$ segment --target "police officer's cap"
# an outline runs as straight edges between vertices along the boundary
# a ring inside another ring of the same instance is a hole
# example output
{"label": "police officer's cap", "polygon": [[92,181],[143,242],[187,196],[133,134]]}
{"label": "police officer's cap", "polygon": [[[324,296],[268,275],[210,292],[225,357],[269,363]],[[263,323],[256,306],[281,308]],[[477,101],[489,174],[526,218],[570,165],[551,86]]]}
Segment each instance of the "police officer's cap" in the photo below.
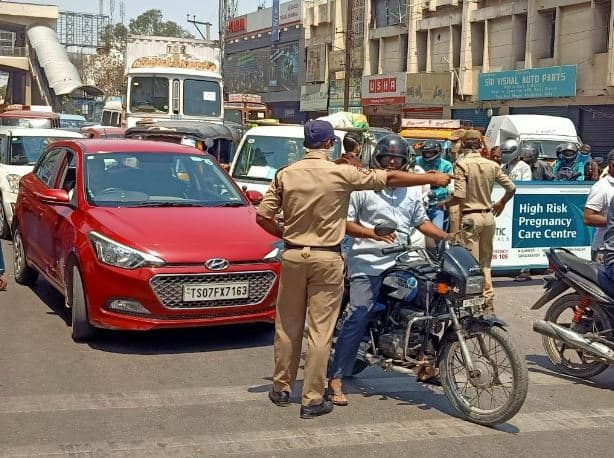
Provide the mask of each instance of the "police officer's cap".
{"label": "police officer's cap", "polygon": [[462,139],[466,131],[465,129],[458,129],[454,131],[453,131],[449,138],[450,141],[454,141],[454,142]]}
{"label": "police officer's cap", "polygon": [[465,132],[462,137],[462,140],[465,141],[476,140],[480,140],[480,142],[482,138],[482,134],[477,130],[472,129],[465,131]]}
{"label": "police officer's cap", "polygon": [[334,130],[332,124],[324,120],[308,120],[304,126],[304,147],[309,148],[317,148],[327,141],[335,138]]}

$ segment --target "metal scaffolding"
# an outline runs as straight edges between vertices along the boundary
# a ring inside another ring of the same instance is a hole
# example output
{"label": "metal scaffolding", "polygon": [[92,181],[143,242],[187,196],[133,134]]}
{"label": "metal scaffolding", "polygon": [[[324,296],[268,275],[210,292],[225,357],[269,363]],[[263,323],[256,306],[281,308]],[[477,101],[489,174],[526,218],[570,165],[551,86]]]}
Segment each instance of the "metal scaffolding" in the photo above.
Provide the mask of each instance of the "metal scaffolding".
{"label": "metal scaffolding", "polygon": [[96,48],[100,43],[102,34],[105,28],[109,23],[109,16],[98,14],[84,13],[65,11],[61,11],[59,14],[57,33],[60,42],[67,47]]}

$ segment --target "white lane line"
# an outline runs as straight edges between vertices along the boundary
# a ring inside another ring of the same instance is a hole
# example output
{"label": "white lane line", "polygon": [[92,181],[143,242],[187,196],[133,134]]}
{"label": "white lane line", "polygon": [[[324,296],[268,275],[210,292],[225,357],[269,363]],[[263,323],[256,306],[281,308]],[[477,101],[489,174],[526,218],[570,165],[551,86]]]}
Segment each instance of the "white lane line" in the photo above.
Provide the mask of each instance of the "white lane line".
{"label": "white lane line", "polygon": [[454,418],[364,424],[360,425],[314,427],[269,431],[253,431],[235,434],[163,438],[149,440],[115,441],[51,445],[36,445],[7,448],[0,451],[1,457],[80,456],[145,457],[170,457],[268,454],[277,452],[322,449],[335,447],[398,443],[410,443],[424,440],[458,438],[544,432],[570,431],[584,429],[614,429],[614,408],[593,410],[562,410],[520,414],[513,418],[504,430],[483,427]]}
{"label": "white lane line", "polygon": [[[125,409],[217,404],[223,402],[239,402],[260,401],[265,399],[269,386],[265,385],[258,387],[247,385],[243,386],[227,386],[201,387],[167,390],[106,393],[86,393],[0,397],[0,414],[16,414],[23,413],[115,409]],[[349,394],[390,394],[408,392],[427,393],[437,389],[417,383],[413,377],[391,376],[391,377],[355,378],[344,385],[345,391]],[[575,382],[539,373],[530,373],[530,381],[531,385],[563,385]]]}

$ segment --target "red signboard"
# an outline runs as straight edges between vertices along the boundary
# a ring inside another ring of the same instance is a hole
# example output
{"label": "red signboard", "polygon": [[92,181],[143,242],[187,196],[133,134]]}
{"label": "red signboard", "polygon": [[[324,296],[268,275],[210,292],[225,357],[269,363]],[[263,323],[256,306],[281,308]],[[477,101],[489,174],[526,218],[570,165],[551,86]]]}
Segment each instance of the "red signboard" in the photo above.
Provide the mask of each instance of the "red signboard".
{"label": "red signboard", "polygon": [[246,31],[247,27],[247,18],[244,16],[236,18],[230,20],[227,25],[227,29],[228,33],[236,33]]}
{"label": "red signboard", "polygon": [[372,94],[384,93],[397,92],[397,81],[396,77],[387,77],[385,78],[381,78],[373,79],[369,80],[369,93]]}

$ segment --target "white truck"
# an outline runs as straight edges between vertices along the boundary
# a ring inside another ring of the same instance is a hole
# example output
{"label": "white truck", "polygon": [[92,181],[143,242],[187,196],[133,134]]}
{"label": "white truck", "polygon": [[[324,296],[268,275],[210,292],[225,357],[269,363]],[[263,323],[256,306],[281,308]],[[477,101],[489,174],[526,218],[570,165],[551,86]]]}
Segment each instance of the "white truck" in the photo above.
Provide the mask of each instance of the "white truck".
{"label": "white truck", "polygon": [[159,119],[175,119],[198,120],[223,123],[223,99],[222,78],[220,72],[220,49],[213,41],[150,36],[129,35],[124,62],[127,81],[126,126],[131,127],[144,118]]}
{"label": "white truck", "polygon": [[507,140],[511,139],[516,141],[520,149],[523,143],[531,143],[537,148],[539,159],[550,161],[556,160],[556,147],[562,143],[570,142],[581,145],[581,141],[578,136],[573,122],[569,118],[541,115],[503,115],[492,117],[485,134],[485,141],[489,149],[495,146],[499,146]]}

